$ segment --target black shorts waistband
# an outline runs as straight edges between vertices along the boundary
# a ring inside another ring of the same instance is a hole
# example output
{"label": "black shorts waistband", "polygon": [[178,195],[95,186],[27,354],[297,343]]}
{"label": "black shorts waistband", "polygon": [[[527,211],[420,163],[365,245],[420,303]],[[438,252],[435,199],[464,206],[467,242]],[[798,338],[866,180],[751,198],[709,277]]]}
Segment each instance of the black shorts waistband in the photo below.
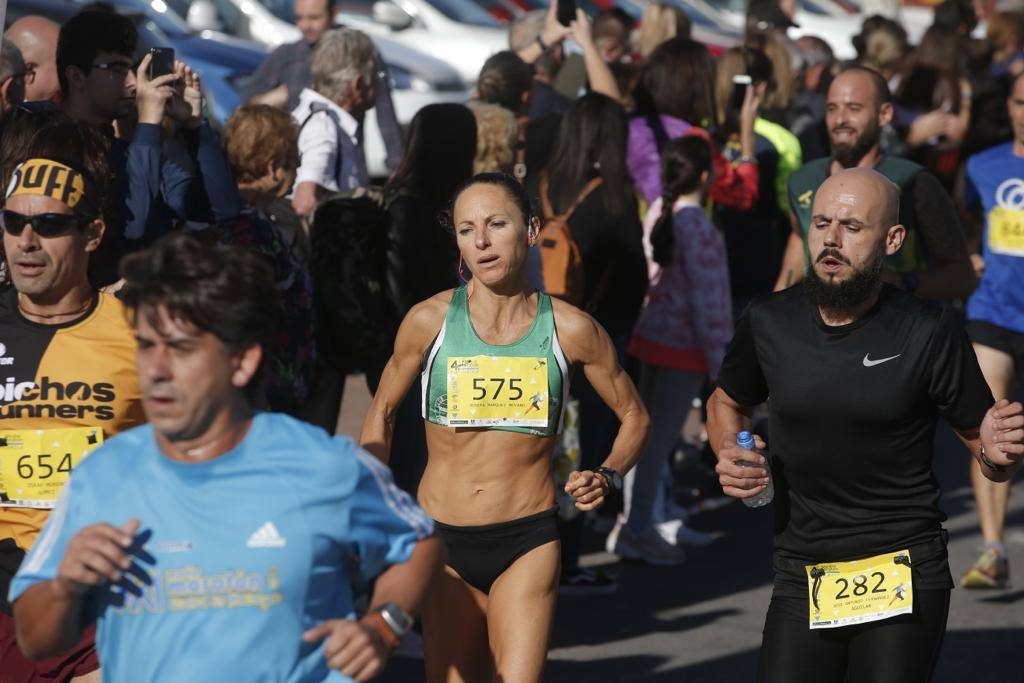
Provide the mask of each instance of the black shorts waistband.
{"label": "black shorts waistband", "polygon": [[777,569],[796,571],[802,576],[805,572],[805,566],[833,562],[850,562],[868,558],[889,552],[894,552],[906,549],[910,554],[912,566],[921,560],[928,559],[946,551],[948,539],[948,531],[941,528],[934,537],[925,541],[921,541],[908,546],[901,544],[895,546],[890,549],[864,553],[856,556],[840,559],[815,559],[791,557],[787,557],[776,551],[774,560]]}
{"label": "black shorts waistband", "polygon": [[448,525],[435,520],[436,527],[449,533],[475,534],[499,531],[513,531],[541,520],[558,515],[558,506],[542,512],[508,521],[484,525],[464,526]]}

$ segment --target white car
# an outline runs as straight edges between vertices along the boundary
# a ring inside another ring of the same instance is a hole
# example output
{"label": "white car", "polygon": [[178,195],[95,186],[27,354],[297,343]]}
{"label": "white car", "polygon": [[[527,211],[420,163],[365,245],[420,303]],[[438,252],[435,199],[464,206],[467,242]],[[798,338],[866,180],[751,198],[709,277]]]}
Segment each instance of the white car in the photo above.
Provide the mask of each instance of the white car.
{"label": "white car", "polygon": [[[490,55],[508,48],[508,33],[491,15],[471,0],[342,0],[338,3],[339,13],[335,20],[372,35],[386,38],[446,62],[454,67],[468,88],[474,85],[483,64]],[[252,17],[270,14],[297,32],[294,26],[293,0],[216,0],[248,6]],[[279,28],[267,35],[272,38],[283,29]],[[263,40],[254,32],[252,39]]]}
{"label": "white car", "polygon": [[[470,93],[459,73],[450,65],[389,38],[371,33],[371,37],[383,60],[389,75],[397,120],[403,128],[407,127],[419,109],[428,104],[447,102],[466,102]],[[180,6],[186,13],[186,21],[194,31],[223,31],[236,35],[258,40],[268,47],[301,40],[301,33],[295,25],[285,21],[254,0],[167,0],[173,10]],[[375,113],[372,109],[365,118],[364,140],[368,171],[372,177],[385,177],[389,174],[385,163],[386,151]]]}

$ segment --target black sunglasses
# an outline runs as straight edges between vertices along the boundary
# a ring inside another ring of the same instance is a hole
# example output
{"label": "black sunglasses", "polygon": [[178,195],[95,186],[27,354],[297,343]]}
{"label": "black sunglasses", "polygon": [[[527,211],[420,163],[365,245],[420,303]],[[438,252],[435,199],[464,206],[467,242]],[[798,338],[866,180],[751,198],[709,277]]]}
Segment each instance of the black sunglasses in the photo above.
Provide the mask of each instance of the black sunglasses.
{"label": "black sunglasses", "polygon": [[84,226],[85,220],[73,214],[46,213],[27,216],[7,209],[0,211],[0,228],[13,236],[19,236],[23,231],[25,226],[30,224],[34,232],[41,237],[46,238],[56,237],[64,234],[75,228],[80,228]]}

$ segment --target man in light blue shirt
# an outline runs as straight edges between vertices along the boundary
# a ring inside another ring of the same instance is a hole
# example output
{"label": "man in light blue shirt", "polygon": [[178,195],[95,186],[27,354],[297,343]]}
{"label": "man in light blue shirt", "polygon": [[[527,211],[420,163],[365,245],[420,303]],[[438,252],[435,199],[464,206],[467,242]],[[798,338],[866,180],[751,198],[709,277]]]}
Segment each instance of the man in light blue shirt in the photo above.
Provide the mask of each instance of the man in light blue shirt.
{"label": "man in light blue shirt", "polygon": [[[441,562],[442,548],[431,522],[409,497],[394,486],[388,469],[345,437],[332,438],[324,431],[280,414],[252,412],[245,391],[258,383],[263,350],[273,339],[273,284],[268,268],[255,254],[232,247],[207,248],[187,235],[174,235],[123,261],[125,301],[134,318],[138,342],[137,365],[149,424],[110,440],[76,468],[50,520],[13,581],[11,589],[20,646],[30,658],[51,656],[74,644],[84,626],[97,618],[97,645],[105,683],[124,681],[364,681],[380,672],[392,648],[406,632]],[[376,580],[370,611],[356,622],[350,585],[351,580]]]}

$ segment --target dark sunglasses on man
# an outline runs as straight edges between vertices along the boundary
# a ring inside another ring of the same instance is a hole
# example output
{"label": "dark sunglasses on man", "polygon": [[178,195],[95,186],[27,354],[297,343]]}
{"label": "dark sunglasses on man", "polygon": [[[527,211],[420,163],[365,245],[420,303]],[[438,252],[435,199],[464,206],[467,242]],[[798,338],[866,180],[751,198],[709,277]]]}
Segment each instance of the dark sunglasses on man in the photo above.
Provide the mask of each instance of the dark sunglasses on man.
{"label": "dark sunglasses on man", "polygon": [[75,228],[83,228],[89,220],[74,214],[45,213],[28,216],[9,210],[5,209],[0,212],[0,229],[14,236],[20,236],[26,225],[31,225],[34,232],[41,237],[46,238],[56,237],[64,234]]}

